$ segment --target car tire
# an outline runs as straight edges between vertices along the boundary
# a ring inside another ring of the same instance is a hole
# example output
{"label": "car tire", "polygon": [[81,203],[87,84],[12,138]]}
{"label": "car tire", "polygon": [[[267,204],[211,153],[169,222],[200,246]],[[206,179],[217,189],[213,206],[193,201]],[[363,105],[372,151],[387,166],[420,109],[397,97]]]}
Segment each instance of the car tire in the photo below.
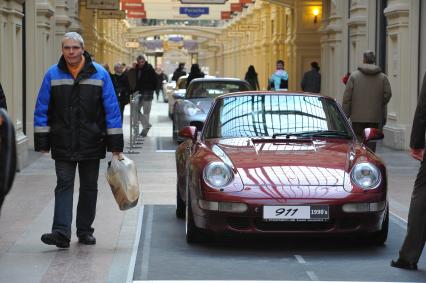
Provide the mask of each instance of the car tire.
{"label": "car tire", "polygon": [[369,241],[372,245],[381,246],[386,242],[388,234],[389,226],[389,209],[387,206],[385,214],[386,213],[382,226],[381,230],[374,233],[370,236]]}
{"label": "car tire", "polygon": [[178,185],[176,188],[176,217],[180,219],[186,218],[185,217],[185,209],[186,211],[185,203],[182,199],[180,195]]}
{"label": "car tire", "polygon": [[202,231],[198,228],[195,225],[191,204],[191,201],[188,194],[187,198],[186,207],[185,227],[186,229],[186,242],[189,244],[193,244],[202,242],[204,238],[203,239]]}

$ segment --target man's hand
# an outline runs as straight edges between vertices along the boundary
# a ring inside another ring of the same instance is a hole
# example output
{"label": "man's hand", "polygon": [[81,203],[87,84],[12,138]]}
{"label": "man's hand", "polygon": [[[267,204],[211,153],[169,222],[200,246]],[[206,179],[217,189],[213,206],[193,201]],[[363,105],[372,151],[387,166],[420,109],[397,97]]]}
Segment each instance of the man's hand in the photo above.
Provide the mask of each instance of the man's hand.
{"label": "man's hand", "polygon": [[112,152],[112,155],[117,157],[118,160],[123,160],[124,159],[123,156],[122,152]]}
{"label": "man's hand", "polygon": [[43,150],[39,151],[39,152],[44,154],[49,153],[49,151]]}
{"label": "man's hand", "polygon": [[415,159],[421,161],[423,161],[424,149],[418,149],[410,148],[410,155]]}

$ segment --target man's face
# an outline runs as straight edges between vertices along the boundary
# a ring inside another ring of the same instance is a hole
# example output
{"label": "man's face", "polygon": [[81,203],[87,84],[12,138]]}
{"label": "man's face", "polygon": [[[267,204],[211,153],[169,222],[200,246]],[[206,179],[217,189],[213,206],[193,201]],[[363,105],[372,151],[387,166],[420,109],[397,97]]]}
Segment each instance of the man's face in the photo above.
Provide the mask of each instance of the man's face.
{"label": "man's face", "polygon": [[120,65],[118,65],[114,67],[114,70],[116,74],[121,74],[123,71],[123,67]]}
{"label": "man's face", "polygon": [[284,69],[284,65],[281,63],[277,63],[276,65],[276,69],[280,70]]}
{"label": "man's face", "polygon": [[138,58],[137,63],[139,67],[143,67],[143,65],[144,65],[146,61],[143,59],[139,59]]}
{"label": "man's face", "polygon": [[84,53],[84,50],[78,41],[71,39],[65,39],[62,45],[62,53],[64,57],[66,62],[70,65],[77,65],[81,62],[83,53]]}

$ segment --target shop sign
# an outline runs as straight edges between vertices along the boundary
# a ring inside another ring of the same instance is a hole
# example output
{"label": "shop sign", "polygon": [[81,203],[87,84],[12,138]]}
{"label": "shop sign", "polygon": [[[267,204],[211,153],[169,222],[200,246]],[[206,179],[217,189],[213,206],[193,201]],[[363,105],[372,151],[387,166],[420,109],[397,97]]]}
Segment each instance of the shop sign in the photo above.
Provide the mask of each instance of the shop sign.
{"label": "shop sign", "polygon": [[146,17],[146,11],[132,10],[128,10],[127,13],[127,18],[141,19],[145,19]]}
{"label": "shop sign", "polygon": [[140,47],[140,43],[138,42],[125,42],[125,47],[130,48],[138,48]]}
{"label": "shop sign", "polygon": [[237,3],[231,3],[230,8],[231,8],[231,12],[242,12],[243,8],[243,4]]}
{"label": "shop sign", "polygon": [[231,12],[229,11],[221,11],[221,18],[222,20],[226,20],[231,19]]}
{"label": "shop sign", "polygon": [[98,19],[124,19],[126,18],[126,14],[124,10],[98,10],[98,15],[97,13]]}
{"label": "shop sign", "polygon": [[90,9],[94,9],[113,10],[118,10],[119,8],[120,1],[118,0],[87,0],[87,8]]}
{"label": "shop sign", "polygon": [[179,12],[180,10],[180,14],[185,14],[190,17],[192,18],[196,18],[202,15],[208,15],[209,13],[209,7],[180,7]]}
{"label": "shop sign", "polygon": [[258,31],[259,29],[259,25],[255,24],[242,24],[238,26],[238,30],[241,31]]}
{"label": "shop sign", "polygon": [[121,8],[124,10],[136,10],[140,11],[140,10],[144,11],[144,3],[140,2],[123,2]]}
{"label": "shop sign", "polygon": [[179,1],[183,4],[223,4],[229,0],[181,0]]}
{"label": "shop sign", "polygon": [[238,31],[228,31],[227,33],[227,37],[233,37],[231,38],[238,37],[242,37],[246,34],[244,32]]}

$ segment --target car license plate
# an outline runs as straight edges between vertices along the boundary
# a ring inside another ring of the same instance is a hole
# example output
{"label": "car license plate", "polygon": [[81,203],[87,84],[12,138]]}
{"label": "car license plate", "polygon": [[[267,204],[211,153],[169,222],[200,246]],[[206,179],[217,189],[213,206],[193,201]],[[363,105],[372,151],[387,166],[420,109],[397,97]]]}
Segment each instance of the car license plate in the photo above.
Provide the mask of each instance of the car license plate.
{"label": "car license plate", "polygon": [[321,221],[329,219],[329,209],[328,205],[313,205],[309,206],[263,206],[263,219],[269,221],[294,221],[301,220],[310,221]]}

